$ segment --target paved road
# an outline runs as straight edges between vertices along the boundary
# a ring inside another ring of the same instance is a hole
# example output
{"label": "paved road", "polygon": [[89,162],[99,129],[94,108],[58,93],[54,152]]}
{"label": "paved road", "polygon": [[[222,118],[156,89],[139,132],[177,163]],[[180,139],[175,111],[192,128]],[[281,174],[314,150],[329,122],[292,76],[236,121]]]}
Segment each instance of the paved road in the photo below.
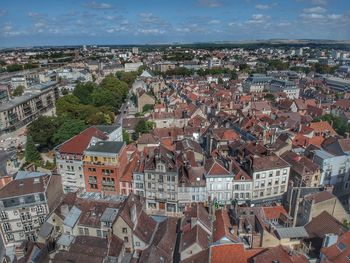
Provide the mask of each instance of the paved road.
{"label": "paved road", "polygon": [[0,176],[8,174],[6,172],[6,170],[7,160],[16,152],[14,151],[0,151]]}

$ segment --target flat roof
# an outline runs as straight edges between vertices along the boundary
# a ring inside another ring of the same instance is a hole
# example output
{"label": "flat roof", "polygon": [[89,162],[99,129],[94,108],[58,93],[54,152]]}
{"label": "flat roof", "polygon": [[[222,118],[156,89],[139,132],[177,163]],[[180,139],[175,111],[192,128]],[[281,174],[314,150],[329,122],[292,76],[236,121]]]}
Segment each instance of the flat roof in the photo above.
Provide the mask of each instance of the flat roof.
{"label": "flat roof", "polygon": [[109,153],[118,154],[123,146],[124,144],[124,142],[114,141],[98,141],[93,145],[86,149],[86,152],[92,152],[105,153]]}

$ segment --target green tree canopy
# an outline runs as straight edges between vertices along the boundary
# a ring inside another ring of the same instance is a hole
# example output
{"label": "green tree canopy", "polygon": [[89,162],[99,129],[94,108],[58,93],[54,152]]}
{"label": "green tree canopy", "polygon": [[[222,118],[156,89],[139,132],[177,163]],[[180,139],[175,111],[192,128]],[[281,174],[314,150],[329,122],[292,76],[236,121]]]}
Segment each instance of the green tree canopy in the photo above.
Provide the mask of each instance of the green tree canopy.
{"label": "green tree canopy", "polygon": [[70,119],[66,119],[62,124],[56,131],[52,138],[55,145],[58,145],[69,139],[75,135],[79,134],[82,131],[87,128],[87,125],[81,120]]}
{"label": "green tree canopy", "polygon": [[27,141],[25,149],[25,159],[26,163],[35,163],[37,166],[41,161],[42,160],[39,152],[36,147],[32,137],[28,135],[27,140]]}
{"label": "green tree canopy", "polygon": [[52,148],[54,145],[54,141],[53,143],[52,138],[58,126],[57,117],[40,116],[38,119],[33,121],[28,127],[28,136],[32,138],[32,139],[35,144],[39,144],[39,148]]}
{"label": "green tree canopy", "polygon": [[154,109],[154,105],[150,104],[145,104],[142,109],[143,112],[148,112],[153,110]]}
{"label": "green tree canopy", "polygon": [[16,87],[13,91],[13,96],[15,96],[15,97],[23,95],[25,88],[23,85],[20,85]]}
{"label": "green tree canopy", "polygon": [[77,97],[82,104],[92,104],[92,94],[95,88],[96,88],[96,84],[92,82],[88,82],[86,83],[78,83],[75,88],[73,92],[73,95]]}
{"label": "green tree canopy", "polygon": [[140,120],[136,126],[135,128],[135,132],[138,134],[148,133],[149,132],[154,128],[155,124],[153,122],[144,120]]}
{"label": "green tree canopy", "polygon": [[127,131],[123,129],[122,133],[123,139],[123,140],[126,144],[130,144],[131,142],[130,136],[128,132]]}

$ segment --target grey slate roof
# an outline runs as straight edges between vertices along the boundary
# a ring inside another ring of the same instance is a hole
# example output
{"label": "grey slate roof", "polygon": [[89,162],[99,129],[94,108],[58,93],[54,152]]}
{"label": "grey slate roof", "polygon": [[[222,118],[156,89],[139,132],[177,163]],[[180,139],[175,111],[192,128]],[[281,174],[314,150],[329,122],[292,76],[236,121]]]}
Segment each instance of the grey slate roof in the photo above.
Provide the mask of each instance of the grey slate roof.
{"label": "grey slate roof", "polygon": [[58,240],[57,243],[58,245],[62,245],[68,247],[69,247],[74,240],[75,237],[71,235],[67,234],[62,234]]}
{"label": "grey slate roof", "polygon": [[54,226],[51,224],[47,222],[46,222],[40,227],[39,236],[40,236],[46,239],[50,234],[53,229]]}
{"label": "grey slate roof", "polygon": [[114,222],[115,218],[116,218],[118,213],[118,209],[114,208],[107,207],[109,208],[106,208],[102,215],[100,219],[100,221],[105,222],[112,222],[110,223]]}
{"label": "grey slate roof", "polygon": [[96,142],[96,144],[91,146],[87,149],[85,150],[88,152],[94,152],[109,153],[118,154],[124,144],[124,142],[114,141],[98,141],[100,142]]}
{"label": "grey slate roof", "polygon": [[63,223],[65,223],[63,224],[72,228],[77,222],[82,212],[80,209],[75,206],[73,206],[65,218]]}
{"label": "grey slate roof", "polygon": [[309,236],[307,232],[304,227],[291,227],[287,228],[277,228],[276,231],[278,235],[281,239],[288,238],[305,238]]}

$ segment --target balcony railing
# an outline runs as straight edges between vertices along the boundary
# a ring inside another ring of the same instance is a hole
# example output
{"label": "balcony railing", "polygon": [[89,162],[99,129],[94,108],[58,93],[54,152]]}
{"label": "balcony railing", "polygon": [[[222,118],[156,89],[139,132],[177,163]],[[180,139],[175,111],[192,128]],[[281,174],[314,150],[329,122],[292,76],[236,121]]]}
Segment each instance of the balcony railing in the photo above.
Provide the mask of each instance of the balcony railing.
{"label": "balcony railing", "polygon": [[115,185],[114,181],[102,181],[102,184],[105,185],[110,186],[114,186]]}

